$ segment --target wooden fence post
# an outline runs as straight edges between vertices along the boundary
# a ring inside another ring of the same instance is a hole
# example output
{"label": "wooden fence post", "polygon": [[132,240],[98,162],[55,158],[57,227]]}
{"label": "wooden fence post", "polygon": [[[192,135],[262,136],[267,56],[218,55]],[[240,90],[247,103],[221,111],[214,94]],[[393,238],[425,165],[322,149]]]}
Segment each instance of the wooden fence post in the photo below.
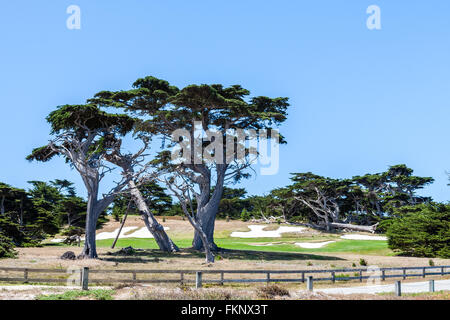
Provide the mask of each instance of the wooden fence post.
{"label": "wooden fence post", "polygon": [[382,281],[385,281],[385,270],[382,270]]}
{"label": "wooden fence post", "polygon": [[271,283],[270,282],[270,273],[267,273],[267,284]]}
{"label": "wooden fence post", "polygon": [[224,285],[224,272],[221,272],[221,276],[220,283],[222,285]]}
{"label": "wooden fence post", "polygon": [[426,270],[424,267],[422,270],[422,275],[424,279],[426,275]]}
{"label": "wooden fence post", "polygon": [[305,283],[305,272],[302,272],[302,283]]}
{"label": "wooden fence post", "polygon": [[82,271],[82,290],[88,290],[89,276],[89,269],[88,267],[84,267]]}
{"label": "wooden fence post", "polygon": [[403,268],[403,280],[406,280],[407,276],[406,274],[406,270],[407,269]]}
{"label": "wooden fence post", "polygon": [[429,283],[429,292],[435,292],[435,282],[434,280],[430,280]]}
{"label": "wooden fence post", "polygon": [[396,296],[401,296],[401,281],[396,281],[395,284],[395,292]]}
{"label": "wooden fence post", "polygon": [[202,288],[202,272],[197,271],[196,274],[196,289]]}
{"label": "wooden fence post", "polygon": [[134,272],[132,273],[133,277],[133,282],[136,282],[137,278],[136,272]]}
{"label": "wooden fence post", "polygon": [[359,273],[359,280],[361,283],[363,279],[362,278],[362,270],[360,270]]}
{"label": "wooden fence post", "polygon": [[24,272],[24,282],[27,283],[28,281],[28,269],[25,269]]}
{"label": "wooden fence post", "polygon": [[307,290],[312,291],[313,291],[313,278],[312,276],[308,276],[307,279]]}
{"label": "wooden fence post", "polygon": [[180,272],[180,282],[182,286],[184,282],[184,273],[182,272]]}
{"label": "wooden fence post", "polygon": [[332,280],[332,281],[334,284],[336,280],[335,276],[335,272],[331,272]]}
{"label": "wooden fence post", "polygon": [[441,267],[441,276],[445,275],[444,274],[444,267]]}

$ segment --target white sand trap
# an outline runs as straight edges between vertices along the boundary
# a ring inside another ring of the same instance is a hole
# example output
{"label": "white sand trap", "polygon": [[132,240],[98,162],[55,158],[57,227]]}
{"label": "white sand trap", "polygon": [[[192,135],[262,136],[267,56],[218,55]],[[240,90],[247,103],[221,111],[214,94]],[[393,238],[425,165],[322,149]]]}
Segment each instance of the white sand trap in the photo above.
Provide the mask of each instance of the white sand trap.
{"label": "white sand trap", "polygon": [[275,244],[271,243],[264,243],[262,244],[251,244],[249,245],[256,246],[272,246]]}
{"label": "white sand trap", "polygon": [[297,227],[281,226],[276,230],[268,231],[262,230],[268,226],[266,225],[251,225],[247,227],[252,231],[244,232],[235,232],[231,233],[230,237],[247,238],[274,238],[281,237],[281,233],[298,232],[302,232],[307,228],[301,227]]}
{"label": "white sand trap", "polygon": [[387,240],[387,237],[383,236],[372,236],[368,235],[352,234],[347,234],[349,235],[345,235],[341,236],[342,239],[359,240]]}
{"label": "white sand trap", "polygon": [[[96,240],[114,239],[117,236],[119,229],[118,227],[117,229],[111,232],[103,232],[96,234]],[[128,237],[125,234],[133,230],[138,229],[138,227],[124,227],[121,232],[120,238]],[[81,239],[84,240],[84,237]]]}
{"label": "white sand trap", "polygon": [[[119,239],[128,238],[153,238],[152,234],[150,233],[146,227],[143,227],[136,231],[139,227],[134,226],[132,227],[124,227],[121,232]],[[102,232],[97,234],[96,236],[96,240],[115,239],[117,236],[119,229],[118,227],[117,229],[111,232]],[[55,243],[59,243],[64,241],[64,239],[52,239],[51,242]],[[169,230],[170,228],[168,227],[164,227],[164,230]],[[130,234],[126,234],[134,230],[136,230]],[[83,236],[81,239],[83,242],[85,239]]]}
{"label": "white sand trap", "polygon": [[300,247],[310,249],[321,248],[331,243],[337,242],[335,241],[325,241],[327,242],[322,242],[310,243],[312,242],[304,243],[295,243],[295,245]]}
{"label": "white sand trap", "polygon": [[[133,233],[127,235],[123,237],[125,238],[153,238],[153,236],[146,227],[142,227],[142,228],[138,230]],[[166,231],[170,229],[169,227],[164,227],[164,231],[165,229]],[[120,238],[122,238],[121,236]]]}

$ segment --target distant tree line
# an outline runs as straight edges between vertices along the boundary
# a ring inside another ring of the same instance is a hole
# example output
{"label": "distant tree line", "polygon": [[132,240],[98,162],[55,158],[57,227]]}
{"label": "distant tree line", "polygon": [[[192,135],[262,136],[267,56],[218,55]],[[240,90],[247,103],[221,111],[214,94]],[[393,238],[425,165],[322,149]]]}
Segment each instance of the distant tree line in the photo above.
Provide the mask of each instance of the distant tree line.
{"label": "distant tree line", "polygon": [[[86,211],[87,203],[83,198],[77,195],[72,183],[66,180],[57,180],[48,182],[38,181],[29,181],[31,188],[27,190],[16,188],[5,183],[0,183],[0,257],[5,256],[13,256],[14,252],[13,247],[20,247],[39,246],[41,242],[50,236],[56,235],[64,230],[63,234],[82,234],[84,229],[86,218]],[[100,226],[105,221],[106,211],[98,221]]]}
{"label": "distant tree line", "polygon": [[[222,219],[231,219],[269,221],[274,218],[277,222],[303,223],[319,229],[328,230],[366,226],[387,233],[390,248],[411,256],[433,256],[450,257],[450,206],[434,202],[431,198],[418,195],[417,191],[433,182],[433,178],[413,176],[413,170],[404,165],[390,166],[386,172],[353,177],[349,179],[332,179],[309,173],[292,173],[291,184],[282,188],[277,188],[263,196],[249,196],[244,188],[224,187],[217,216]],[[0,182],[0,256],[14,256],[13,247],[37,246],[48,237],[60,233],[64,235],[83,234],[85,228],[87,203],[83,198],[77,196],[72,183],[66,180],[57,180],[49,182],[30,181],[31,189],[25,190],[16,188]],[[138,188],[153,216],[185,216],[179,203],[173,200],[167,189],[154,182],[141,184]],[[122,194],[117,196],[110,207],[104,212],[98,222],[98,227],[106,221],[106,215],[110,214],[116,221],[120,221],[126,212],[130,215],[141,215],[130,194]]]}

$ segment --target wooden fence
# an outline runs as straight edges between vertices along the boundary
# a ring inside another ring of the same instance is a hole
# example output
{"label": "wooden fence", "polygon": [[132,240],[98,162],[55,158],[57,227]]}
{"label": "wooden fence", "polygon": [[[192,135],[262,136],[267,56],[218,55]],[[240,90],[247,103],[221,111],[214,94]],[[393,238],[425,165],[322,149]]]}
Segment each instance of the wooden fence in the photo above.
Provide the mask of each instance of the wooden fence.
{"label": "wooden fence", "polygon": [[[429,266],[425,267],[369,268],[315,270],[119,270],[109,270],[82,268],[72,270],[58,269],[5,268],[0,266],[0,282],[47,283],[67,283],[70,278],[87,289],[88,283],[103,284],[126,283],[178,283],[182,284],[195,283],[197,287],[201,287],[203,283],[217,284],[234,283],[260,283],[281,282],[304,283],[310,278],[315,282],[320,281],[329,281],[333,282],[340,281],[358,280],[361,282],[365,279],[380,279],[384,281],[390,278],[399,278],[406,279],[412,277],[441,276],[450,275],[450,266]],[[99,275],[114,275],[114,278],[95,278]],[[30,277],[34,274],[45,274],[44,276]],[[144,278],[145,275],[153,275],[153,278]],[[231,278],[237,275],[241,278]],[[251,274],[257,278],[250,278]]]}

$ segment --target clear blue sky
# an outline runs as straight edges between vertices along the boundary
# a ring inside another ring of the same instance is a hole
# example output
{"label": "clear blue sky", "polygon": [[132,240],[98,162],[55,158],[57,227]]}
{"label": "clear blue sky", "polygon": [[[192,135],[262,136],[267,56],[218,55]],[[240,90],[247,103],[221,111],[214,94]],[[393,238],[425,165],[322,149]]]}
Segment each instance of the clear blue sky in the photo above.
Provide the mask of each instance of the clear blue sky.
{"label": "clear blue sky", "polygon": [[[377,0],[279,1],[210,1],[74,0],[70,1],[58,0],[24,1],[1,1],[0,10],[0,90],[1,96],[0,133],[0,181],[20,187],[28,187],[26,180],[47,180],[65,178],[76,182],[79,191],[84,192],[80,178],[59,159],[47,164],[29,163],[24,158],[33,148],[47,142],[49,127],[43,118],[58,105],[82,103],[98,91],[127,89],[137,77],[152,75],[166,79],[178,86],[194,83],[240,84],[251,90],[253,95],[288,96],[292,105],[288,120],[282,128],[289,144],[281,148],[281,169],[277,176],[259,176],[242,183],[253,194],[262,193],[289,183],[289,173],[310,171],[333,177],[349,177],[360,174],[383,171],[390,165],[404,163],[413,168],[417,175],[434,177],[437,181],[423,192],[439,201],[448,201],[450,192],[446,171],[450,171],[450,0],[419,1],[407,0],[385,1]],[[66,25],[66,9],[71,3],[81,7],[81,30],[67,30]],[[366,8],[373,4],[380,6],[382,29],[371,31],[366,28]]]}

